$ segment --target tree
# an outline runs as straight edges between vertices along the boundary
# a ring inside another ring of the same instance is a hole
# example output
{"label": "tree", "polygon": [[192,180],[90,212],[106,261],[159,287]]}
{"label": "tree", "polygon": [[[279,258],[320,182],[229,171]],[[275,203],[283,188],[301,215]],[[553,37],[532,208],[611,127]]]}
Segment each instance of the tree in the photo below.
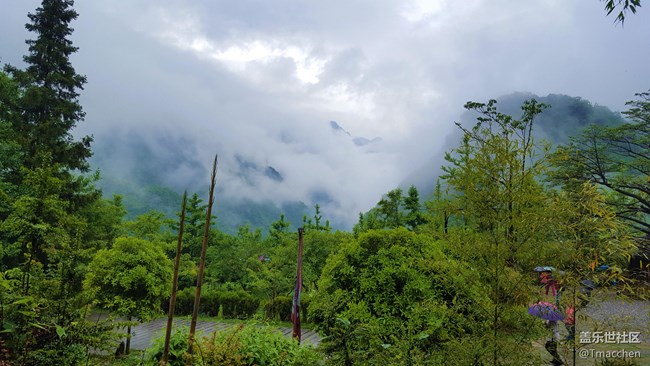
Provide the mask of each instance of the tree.
{"label": "tree", "polygon": [[402,188],[397,188],[388,192],[385,197],[380,200],[377,205],[378,212],[382,217],[385,227],[392,228],[396,228],[402,226],[403,222],[403,215],[400,210],[402,201]]}
{"label": "tree", "polygon": [[[451,253],[471,263],[476,263],[482,268],[483,280],[490,289],[489,295],[493,304],[489,326],[492,333],[489,346],[490,362],[495,365],[504,362],[515,355],[508,350],[513,347],[524,347],[524,343],[530,341],[533,335],[512,320],[512,315],[523,309],[529,299],[526,290],[527,277],[523,274],[535,267],[536,255],[543,253],[548,220],[548,199],[538,180],[544,169],[544,158],[536,155],[540,149],[535,145],[532,133],[534,119],[546,106],[533,100],[525,101],[522,106],[523,116],[518,120],[498,111],[494,100],[484,103],[468,102],[464,108],[481,113],[471,130],[458,124],[464,134],[461,146],[445,157],[450,165],[442,168],[446,173],[444,178],[454,194],[455,211],[462,215],[462,224],[449,239]],[[521,333],[518,341],[506,336],[504,332],[516,330]]]}
{"label": "tree", "polygon": [[[13,80],[4,73],[0,71],[0,223],[5,220],[12,210],[13,203],[20,191],[20,187],[15,182],[14,176],[19,172],[22,161],[22,153],[20,149],[20,145],[16,142],[18,136],[12,127],[11,121],[16,117],[15,106],[18,95],[18,89]],[[20,256],[15,249],[15,245],[10,245],[10,241],[4,240],[0,235],[0,270],[4,270],[9,263],[10,259]]]}
{"label": "tree", "polygon": [[[24,71],[6,64],[5,70],[11,78],[10,82],[2,75],[2,89],[11,91],[1,93],[0,102],[3,106],[2,123],[9,123],[3,127],[10,135],[8,147],[14,151],[17,147],[21,153],[13,155],[3,173],[4,186],[9,184],[16,188],[11,196],[9,206],[30,201],[36,189],[47,196],[47,201],[40,200],[43,205],[65,207],[66,217],[82,220],[80,211],[96,202],[101,194],[91,185],[97,177],[88,178],[73,175],[73,171],[85,172],[89,170],[86,160],[90,155],[90,136],[74,142],[70,132],[77,122],[83,119],[84,113],[77,101],[79,89],[83,88],[85,77],[76,74],[69,61],[69,56],[77,50],[67,37],[72,33],[69,23],[77,17],[76,11],[72,9],[73,1],[55,0],[44,0],[34,14],[29,14],[30,22],[25,27],[38,35],[37,39],[25,41],[29,46],[29,54],[23,57],[28,66]],[[10,214],[0,216],[4,223],[4,241],[30,248],[17,261],[29,264],[31,260],[40,261],[48,270],[50,265],[58,265],[47,253],[57,239],[47,238],[33,230],[26,241],[25,231],[6,230]],[[22,217],[23,227],[39,228],[42,223],[48,224],[53,221],[64,222],[59,218],[48,221],[49,212],[40,208],[32,205],[31,215]],[[79,237],[79,226],[64,224],[61,228],[69,237]],[[48,180],[48,185],[33,179],[39,176]],[[31,217],[27,223],[24,217]]]}
{"label": "tree", "polygon": [[313,219],[308,219],[306,214],[303,217],[303,228],[306,232],[311,230],[322,231],[331,231],[329,220],[325,220],[325,222],[323,225],[323,218],[320,209],[320,207],[317,203],[314,207],[315,211]]}
{"label": "tree", "polygon": [[419,192],[415,186],[411,185],[407,192],[407,196],[403,197],[403,201],[405,210],[407,211],[405,219],[405,224],[409,229],[414,230],[419,226],[427,222],[422,213],[421,205],[420,201]]}
{"label": "tree", "polygon": [[290,222],[285,220],[285,215],[281,213],[279,220],[272,223],[269,229],[269,234],[271,238],[272,238],[276,245],[280,242],[283,235],[287,233],[289,228],[291,224]]}
{"label": "tree", "polygon": [[[546,264],[562,270],[555,277],[564,292],[561,305],[573,310],[573,327],[568,327],[573,336],[572,341],[565,344],[573,350],[573,365],[576,361],[577,337],[575,337],[576,321],[584,317],[577,316],[598,289],[607,289],[609,283],[616,283],[618,293],[632,294],[638,291],[630,286],[630,282],[623,272],[635,247],[623,224],[616,216],[611,207],[607,204],[604,196],[593,183],[586,182],[577,190],[563,190],[554,194],[553,205],[554,216],[561,225],[555,225],[549,230],[553,240],[560,243],[561,249],[555,256],[548,258]],[[585,290],[585,281],[591,281],[596,288]],[[597,270],[602,264],[606,264],[607,270]]]}
{"label": "tree", "polygon": [[[121,237],[117,239],[111,249],[99,250],[88,267],[88,272],[84,282],[84,286],[99,305],[129,319],[135,318],[141,321],[149,320],[160,311],[161,301],[168,296],[172,272],[172,263],[165,255],[162,249],[154,243],[142,239]],[[129,353],[130,343],[130,325],[129,327],[125,353]]]}
{"label": "tree", "polygon": [[317,300],[310,304],[310,311],[324,337],[321,345],[335,364],[348,365],[374,365],[379,364],[402,365],[442,365],[445,359],[458,360],[459,364],[470,364],[470,360],[459,356],[459,351],[448,346],[458,340],[483,332],[481,324],[488,320],[490,301],[477,277],[479,273],[470,269],[468,265],[448,257],[443,253],[441,244],[403,228],[389,230],[370,230],[342,243],[339,249],[328,259],[319,282]]}
{"label": "tree", "polygon": [[205,222],[205,213],[207,207],[197,193],[195,193],[188,199],[187,208],[184,239],[184,247],[183,252],[191,254],[189,255],[197,261],[200,256],[202,239]]}
{"label": "tree", "polygon": [[641,0],[600,0],[605,2],[605,8],[608,16],[616,10],[619,9],[616,19],[616,22],[620,22],[623,24],[629,12],[636,15],[637,9],[641,7]]}
{"label": "tree", "polygon": [[84,171],[88,170],[87,158],[91,156],[90,144],[93,138],[87,136],[78,141],[74,141],[70,132],[85,115],[78,101],[78,92],[86,82],[85,76],[78,75],[68,59],[77,49],[68,38],[73,30],[69,25],[79,14],[72,8],[74,0],[43,0],[41,7],[37,8],[36,13],[28,15],[31,22],[25,26],[28,30],[37,34],[37,39],[25,41],[29,46],[29,54],[23,57],[28,66],[24,71],[8,65],[4,68],[17,82],[22,91],[17,102],[21,118],[14,122],[14,128],[20,137],[20,143],[25,152],[25,166],[31,169],[44,165],[43,155],[49,155],[53,163],[60,164],[61,168]]}
{"label": "tree", "polygon": [[627,102],[633,107],[624,113],[632,121],[621,126],[607,127],[593,125],[583,131],[581,135],[572,139],[568,145],[558,147],[557,152],[552,156],[554,165],[558,168],[550,175],[553,181],[566,187],[578,187],[584,182],[590,181],[606,189],[611,192],[609,203],[616,209],[617,215],[628,222],[631,227],[646,235],[650,235],[650,173],[650,93],[639,93],[640,100]]}
{"label": "tree", "polygon": [[450,219],[453,209],[447,188],[444,193],[442,187],[439,179],[438,179],[431,199],[425,202],[428,213],[428,221],[429,221],[432,233],[437,236],[442,236],[447,235],[450,224]]}
{"label": "tree", "polygon": [[152,210],[135,218],[134,220],[126,222],[124,226],[128,234],[134,237],[151,241],[163,241],[165,242],[173,240],[173,235],[169,229],[172,224],[172,220],[165,216],[165,214],[159,211]]}

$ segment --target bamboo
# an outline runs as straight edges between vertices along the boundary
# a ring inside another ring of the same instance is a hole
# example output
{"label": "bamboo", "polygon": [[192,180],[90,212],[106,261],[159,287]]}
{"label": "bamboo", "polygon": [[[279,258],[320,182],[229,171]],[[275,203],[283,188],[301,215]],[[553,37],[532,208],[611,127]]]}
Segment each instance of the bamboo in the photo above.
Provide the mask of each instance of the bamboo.
{"label": "bamboo", "polygon": [[297,340],[299,344],[301,341],[301,335],[300,312],[300,299],[302,288],[302,260],[304,243],[303,242],[304,231],[303,227],[298,229],[299,238],[298,253],[296,282],[295,289],[293,301],[292,317],[293,327],[293,338]]}
{"label": "bamboo", "polygon": [[[193,312],[191,322],[188,343],[189,348],[187,352],[191,355],[192,351],[200,301],[201,289],[205,267],[205,259],[208,242],[212,213],[211,215],[214,198],[214,192],[217,169],[217,162],[218,156],[215,154],[211,177],[211,183],[209,191],[209,197],[206,215],[206,219],[198,271],[196,289]],[[188,357],[186,365],[191,366],[191,357]]]}
{"label": "bamboo", "polygon": [[187,196],[187,191],[185,191],[183,196],[178,237],[175,260],[171,296],[169,306],[168,317],[165,338],[164,348],[162,360],[162,366],[167,365],[169,354],[169,347],[174,313],[178,286],[178,276],[182,246],[182,238],[183,236]]}

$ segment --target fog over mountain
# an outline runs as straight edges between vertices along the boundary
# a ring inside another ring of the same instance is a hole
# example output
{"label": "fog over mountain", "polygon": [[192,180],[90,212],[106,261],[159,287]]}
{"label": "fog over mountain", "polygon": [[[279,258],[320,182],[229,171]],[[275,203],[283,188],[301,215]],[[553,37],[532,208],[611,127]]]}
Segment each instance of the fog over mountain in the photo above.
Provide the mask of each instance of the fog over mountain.
{"label": "fog over mountain", "polygon": [[[80,99],[88,116],[77,128],[77,134],[94,134],[97,151],[111,156],[103,161],[105,174],[119,175],[128,172],[165,171],[165,183],[177,188],[206,189],[212,156],[219,152],[219,185],[222,197],[281,205],[286,202],[321,203],[324,215],[349,224],[378,201],[381,194],[404,182],[415,171],[429,167],[455,139],[453,122],[459,119],[466,100],[483,101],[520,90],[542,95],[558,93],[581,97],[614,110],[624,110],[624,102],[650,87],[649,49],[650,13],[644,6],[621,27],[603,13],[603,3],[595,0],[570,2],[559,0],[520,2],[501,0],[438,1],[410,0],[301,2],[297,1],[243,1],[96,0],[75,2],[80,17],[73,23],[73,40],[80,49],[71,59],[76,69],[89,79]],[[0,62],[22,66],[21,57],[28,50],[23,40],[36,37],[24,29],[28,14],[40,4],[37,0],[5,1],[0,16]],[[148,156],[134,156],[131,146],[145,145]],[[333,120],[341,130],[333,129]]]}

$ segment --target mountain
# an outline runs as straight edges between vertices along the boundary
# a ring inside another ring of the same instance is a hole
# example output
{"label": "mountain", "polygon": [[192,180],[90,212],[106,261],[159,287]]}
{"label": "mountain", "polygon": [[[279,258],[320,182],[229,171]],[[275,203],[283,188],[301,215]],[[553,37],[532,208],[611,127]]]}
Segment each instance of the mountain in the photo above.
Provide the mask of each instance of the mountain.
{"label": "mountain", "polygon": [[372,139],[369,139],[365,137],[353,137],[351,134],[335,121],[330,121],[330,127],[335,133],[339,133],[351,138],[353,143],[357,146],[362,147],[360,146],[365,146],[371,143],[381,141],[381,138],[377,137]]}
{"label": "mountain", "polygon": [[[534,121],[533,134],[537,140],[544,139],[555,145],[568,143],[570,137],[579,134],[581,130],[591,124],[602,125],[618,125],[626,122],[620,114],[612,111],[607,107],[594,104],[582,98],[558,94],[552,94],[542,97],[526,92],[516,92],[497,98],[496,106],[498,111],[517,118],[521,118],[521,106],[523,102],[532,98],[549,105]],[[419,168],[407,177],[400,186],[407,187],[412,184],[416,186],[424,199],[433,192],[437,178],[442,173],[441,168],[445,163],[443,154],[458,146],[462,137],[461,129],[456,129],[446,140],[440,152],[432,157]],[[458,121],[465,127],[470,127],[475,124],[478,113],[471,111],[465,111]]]}
{"label": "mountain", "polygon": [[[201,161],[196,158],[197,153],[189,139],[162,134],[147,137],[131,133],[122,135],[115,134],[98,139],[94,145],[94,155],[91,160],[92,167],[100,170],[101,178],[97,185],[103,192],[106,198],[118,193],[124,197],[123,201],[128,213],[127,219],[132,219],[151,210],[161,211],[168,217],[175,218],[180,209],[183,189],[188,189],[189,194],[196,192],[207,202],[207,183],[206,179],[209,175]],[[283,214],[292,224],[291,229],[301,226],[303,215],[311,216],[314,209],[299,201],[288,201],[278,205],[269,200],[257,201],[246,198],[235,198],[220,194],[222,190],[217,186],[217,198],[213,211],[217,218],[217,225],[220,230],[230,233],[236,233],[238,226],[249,224],[253,227],[267,228]],[[235,160],[237,165],[235,170],[243,182],[253,185],[260,179],[266,179],[281,184],[284,180],[281,170],[269,165],[261,166],[242,156],[236,155]]]}
{"label": "mountain", "polygon": [[[124,197],[123,201],[128,212],[127,219],[132,219],[153,209],[160,211],[172,218],[179,210],[183,190],[187,189],[189,194],[197,192],[207,201],[206,181],[209,174],[206,162],[200,161],[196,143],[187,137],[156,131],[156,133],[134,131],[117,131],[97,137],[93,146],[94,154],[91,160],[92,166],[101,171],[101,180],[97,183],[107,198],[117,193]],[[221,230],[232,233],[241,225],[249,224],[253,227],[267,228],[283,213],[294,229],[300,226],[304,215],[313,216],[313,204],[337,206],[337,197],[333,197],[325,187],[314,188],[308,195],[305,202],[294,200],[278,202],[277,197],[233,197],[223,193],[217,183],[217,197],[214,211],[217,216],[217,225]],[[231,189],[238,184],[254,193],[262,185],[284,188],[286,173],[280,168],[242,154],[235,154],[227,169]],[[360,148],[381,140],[353,136],[335,121],[330,121],[329,126],[333,132]],[[336,217],[328,217],[333,228],[344,228],[350,225]]]}

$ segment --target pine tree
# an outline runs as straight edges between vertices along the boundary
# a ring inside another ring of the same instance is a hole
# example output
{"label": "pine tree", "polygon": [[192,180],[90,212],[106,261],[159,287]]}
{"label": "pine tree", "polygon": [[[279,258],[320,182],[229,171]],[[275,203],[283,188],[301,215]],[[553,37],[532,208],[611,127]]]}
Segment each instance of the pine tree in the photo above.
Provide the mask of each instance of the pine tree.
{"label": "pine tree", "polygon": [[407,196],[403,197],[404,208],[406,209],[407,213],[406,212],[405,222],[407,226],[410,230],[415,230],[419,226],[425,223],[426,221],[422,213],[420,200],[419,196],[419,192],[415,186],[411,185],[407,192]]}
{"label": "pine tree", "polygon": [[402,188],[397,188],[388,192],[385,197],[380,200],[377,205],[378,211],[383,221],[384,226],[390,228],[396,228],[402,226],[403,220],[400,205],[402,201]]}
{"label": "pine tree", "polygon": [[29,47],[29,54],[23,57],[28,66],[24,71],[12,66],[5,66],[5,70],[14,78],[21,88],[20,98],[17,104],[22,118],[14,122],[14,129],[21,137],[20,142],[25,152],[24,164],[29,169],[34,169],[49,163],[58,164],[65,170],[78,170],[84,172],[90,169],[87,160],[91,155],[90,145],[92,138],[87,136],[75,142],[70,132],[85,115],[78,101],[79,92],[86,82],[86,77],[76,73],[68,58],[78,49],[68,38],[73,30],[69,25],[79,14],[72,8],[74,0],[44,0],[34,14],[29,14],[30,23],[25,25],[28,30],[37,34],[37,39],[25,41]]}

